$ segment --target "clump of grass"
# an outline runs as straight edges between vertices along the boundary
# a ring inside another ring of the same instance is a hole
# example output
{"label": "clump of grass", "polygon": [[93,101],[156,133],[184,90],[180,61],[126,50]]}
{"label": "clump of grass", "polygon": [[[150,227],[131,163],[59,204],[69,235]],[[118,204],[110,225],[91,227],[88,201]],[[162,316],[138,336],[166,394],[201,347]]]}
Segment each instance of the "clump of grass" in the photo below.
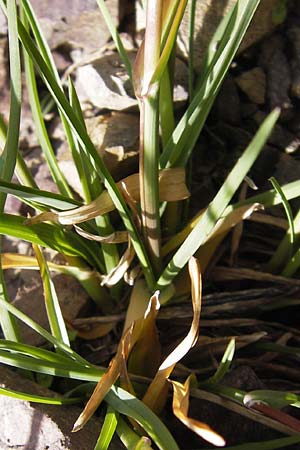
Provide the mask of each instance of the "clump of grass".
{"label": "clump of grass", "polygon": [[[171,433],[158,417],[160,412],[166,405],[168,380],[173,386],[173,410],[178,419],[200,436],[216,446],[225,445],[224,439],[207,425],[188,417],[188,400],[191,384],[210,395],[224,396],[243,409],[244,402],[266,402],[272,407],[298,404],[298,397],[292,394],[268,395],[264,392],[252,394],[226,389],[220,384],[234,356],[234,341],[230,342],[215,376],[200,384],[190,376],[184,383],[169,379],[176,364],[197,341],[201,307],[201,270],[213,255],[212,247],[203,254],[206,244],[251,214],[258,205],[269,206],[300,195],[300,182],[277,189],[238,204],[229,204],[263,147],[279,116],[278,109],[269,114],[207,208],[188,224],[184,223],[179,203],[189,195],[185,180],[185,169],[220,87],[260,0],[239,0],[219,26],[210,44],[200,77],[194,81],[193,67],[190,63],[190,103],[176,126],[173,112],[171,61],[178,29],[188,0],[156,0],[146,2],[146,34],[133,68],[103,0],[97,0],[134,87],[140,110],[140,172],[116,184],[88,135],[77,94],[71,80],[66,94],[29,0],[21,0],[18,15],[15,0],[0,0],[1,7],[8,17],[11,81],[11,103],[8,127],[1,121],[1,132],[0,233],[32,242],[37,258],[2,254],[0,272],[1,292],[0,296],[1,324],[5,338],[0,341],[0,362],[39,373],[81,380],[83,385],[68,395],[59,397],[55,400],[2,389],[2,394],[32,401],[60,404],[82,402],[84,386],[95,388],[83,412],[74,426],[75,431],[81,428],[104,400],[107,406],[106,416],[95,450],[108,448],[115,432],[128,449],[151,448],[150,439],[161,449],[176,450],[178,446]],[[112,313],[126,289],[131,291],[124,330],[117,352],[108,369],[94,366],[72,350],[51,276],[52,270],[74,276],[83,285],[103,315]],[[193,318],[189,332],[171,354],[161,362],[158,335],[155,323],[160,305],[177,299],[176,278],[189,265]],[[43,191],[38,188],[18,149],[21,100],[20,46],[23,55],[30,103],[40,145],[59,194]],[[10,267],[40,269],[51,334],[11,305],[5,288],[3,270]],[[78,202],[58,166],[45,125],[36,80],[37,71],[58,109],[79,178],[82,184],[83,198]],[[53,351],[35,348],[20,342],[17,319],[23,321],[47,340]],[[4,213],[5,197],[10,193],[35,209],[36,215],[30,219]],[[152,378],[149,386],[144,387],[139,400],[127,371]],[[300,441],[297,435],[260,444],[260,448],[276,449]],[[46,263],[41,247],[51,248],[65,256],[65,264]],[[137,269],[132,289],[123,280],[133,263]],[[113,229],[110,214],[115,209],[121,218],[120,229]],[[173,236],[164,235],[164,228],[180,231]],[[20,184],[10,182],[15,171]],[[236,448],[251,448],[249,443]],[[120,377],[121,387],[114,385]],[[269,422],[259,416],[256,420]]]}

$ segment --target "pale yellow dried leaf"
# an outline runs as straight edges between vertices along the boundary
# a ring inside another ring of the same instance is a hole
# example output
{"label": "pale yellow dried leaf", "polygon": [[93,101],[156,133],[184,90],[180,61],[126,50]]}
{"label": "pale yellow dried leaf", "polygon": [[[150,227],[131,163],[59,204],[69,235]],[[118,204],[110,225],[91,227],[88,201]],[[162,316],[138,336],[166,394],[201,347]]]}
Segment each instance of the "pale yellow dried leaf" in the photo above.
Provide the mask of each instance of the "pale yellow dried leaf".
{"label": "pale yellow dried leaf", "polygon": [[161,398],[166,388],[167,379],[172,372],[177,362],[181,360],[195,344],[198,337],[200,317],[202,293],[202,286],[200,266],[196,258],[192,257],[189,261],[189,272],[191,280],[191,288],[193,311],[193,320],[189,331],[185,338],[183,339],[163,362],[148,389],[142,401],[149,406],[152,410],[158,411],[161,406]]}
{"label": "pale yellow dried leaf", "polygon": [[106,373],[102,377],[99,381],[84,409],[75,423],[72,431],[75,432],[80,430],[87,422],[99,406],[108,391],[117,380],[121,373],[126,375],[126,364],[125,364],[132,349],[140,337],[143,325],[143,320],[145,320],[149,314],[154,314],[158,307],[158,292],[151,297],[149,302],[149,306],[146,311],[144,318],[133,323],[124,333],[119,343],[116,355],[111,361]]}
{"label": "pale yellow dried leaf", "polygon": [[[34,217],[27,220],[26,223],[30,225],[41,222],[48,221],[58,222],[64,225],[72,225],[84,222],[105,214],[115,209],[115,207],[107,191],[103,191],[95,200],[88,204],[74,209],[60,212],[50,212],[42,213]],[[160,201],[177,201],[185,199],[190,195],[185,183],[185,172],[184,168],[173,168],[160,171],[159,176],[159,189]],[[139,201],[140,197],[139,186],[139,174],[134,174],[117,183],[118,187],[122,190],[122,185],[125,185],[128,192],[135,201]]]}
{"label": "pale yellow dried leaf", "polygon": [[220,447],[224,446],[226,443],[223,437],[221,436],[206,424],[197,420],[188,417],[189,399],[190,383],[191,375],[184,384],[174,381],[169,380],[173,386],[173,412],[176,417],[185,425],[194,432],[204,439],[209,442],[213,445]]}
{"label": "pale yellow dried leaf", "polygon": [[74,227],[77,233],[86,239],[95,241],[107,244],[114,244],[123,243],[128,241],[128,233],[127,231],[123,231],[115,232],[109,235],[105,236],[101,236],[90,233],[84,230],[76,225],[74,225]]}
{"label": "pale yellow dried leaf", "polygon": [[129,268],[133,259],[135,255],[134,249],[132,245],[130,239],[128,242],[128,246],[126,250],[122,256],[117,266],[116,266],[112,269],[110,273],[105,276],[102,277],[101,286],[105,285],[109,287],[116,285],[123,277]]}
{"label": "pale yellow dried leaf", "polygon": [[83,428],[83,427],[91,417],[99,406],[102,401],[109,390],[119,377],[122,365],[122,361],[125,357],[127,359],[130,347],[130,344],[133,330],[133,326],[127,330],[127,331],[123,336],[118,346],[117,352],[115,356],[111,361],[107,371],[102,377],[96,386],[92,394],[83,411],[78,418],[73,427],[73,432],[76,432]]}

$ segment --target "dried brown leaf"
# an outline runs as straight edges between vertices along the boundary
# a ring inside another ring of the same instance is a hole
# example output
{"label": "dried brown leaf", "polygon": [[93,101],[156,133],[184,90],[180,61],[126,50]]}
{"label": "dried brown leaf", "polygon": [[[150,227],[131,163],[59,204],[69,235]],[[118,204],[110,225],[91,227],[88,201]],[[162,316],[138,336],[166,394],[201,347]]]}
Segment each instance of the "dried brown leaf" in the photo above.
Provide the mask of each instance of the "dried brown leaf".
{"label": "dried brown leaf", "polygon": [[143,399],[144,403],[148,405],[152,410],[158,411],[161,407],[167,387],[167,379],[172,372],[177,362],[181,360],[194,345],[196,343],[198,336],[200,316],[201,309],[202,289],[201,273],[199,263],[193,256],[189,261],[189,270],[191,281],[191,288],[193,311],[193,320],[189,332],[186,336],[167,357],[160,366]]}
{"label": "dried brown leaf", "polygon": [[[115,207],[107,191],[103,191],[95,200],[88,204],[74,209],[60,212],[48,212],[42,213],[34,217],[27,219],[26,224],[31,225],[41,222],[47,221],[51,221],[67,225],[72,225],[84,222],[112,211]],[[188,198],[190,195],[185,183],[185,168],[173,168],[160,171],[159,176],[159,189],[160,201],[179,201]],[[117,185],[122,191],[122,186],[126,185],[126,190],[135,201],[139,201],[140,197],[139,184],[139,174],[134,174],[117,183]]]}
{"label": "dried brown leaf", "polygon": [[226,443],[222,437],[206,424],[197,420],[188,417],[189,400],[190,386],[191,376],[189,376],[185,383],[183,384],[176,381],[169,380],[173,386],[173,412],[176,417],[186,426],[205,440],[216,446],[223,447]]}

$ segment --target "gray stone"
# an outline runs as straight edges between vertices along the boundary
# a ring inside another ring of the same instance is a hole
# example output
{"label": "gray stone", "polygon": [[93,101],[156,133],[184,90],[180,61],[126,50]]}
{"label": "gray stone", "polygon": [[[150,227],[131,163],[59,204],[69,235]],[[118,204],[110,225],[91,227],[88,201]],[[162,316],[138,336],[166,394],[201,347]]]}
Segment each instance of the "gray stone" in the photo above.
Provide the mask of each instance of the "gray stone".
{"label": "gray stone", "polygon": [[[98,436],[101,429],[102,422],[99,418],[92,417],[83,429],[77,433],[71,433],[72,427],[82,410],[81,406],[61,406],[41,404],[15,399],[0,394],[1,425],[0,430],[0,450],[93,450],[97,441]],[[1,386],[22,392],[50,397],[54,397],[55,393],[27,379],[23,378],[18,374],[4,367],[0,367],[0,374]],[[120,450],[125,447],[115,439],[110,446],[110,450]]]}
{"label": "gray stone", "polygon": [[[95,0],[73,0],[70,2],[62,2],[59,0],[33,0],[32,3],[47,39],[52,49],[62,46],[66,46],[70,48],[81,48],[85,54],[93,51],[98,50],[110,39],[110,34],[100,11]],[[119,14],[118,0],[108,0],[106,3],[115,24],[118,24]]]}

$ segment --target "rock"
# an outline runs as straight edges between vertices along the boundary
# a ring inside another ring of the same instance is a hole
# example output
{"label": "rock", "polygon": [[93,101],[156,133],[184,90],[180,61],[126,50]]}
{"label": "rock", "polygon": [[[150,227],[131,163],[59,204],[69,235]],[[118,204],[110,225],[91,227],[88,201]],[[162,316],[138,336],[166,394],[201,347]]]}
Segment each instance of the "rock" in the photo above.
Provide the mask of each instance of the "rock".
{"label": "rock", "polygon": [[247,96],[253,103],[260,105],[265,103],[266,89],[266,77],[264,72],[261,68],[257,67],[243,73],[238,77],[236,78],[236,82],[240,88]]}
{"label": "rock", "polygon": [[[72,450],[93,450],[96,444],[103,420],[92,417],[82,430],[75,434],[71,432],[74,423],[78,417],[82,410],[79,406],[58,406],[34,403],[16,399],[1,395],[0,398],[1,420],[0,439],[0,450]],[[5,387],[11,389],[23,392],[50,397],[54,397],[55,393],[27,379],[23,378],[15,372],[1,366],[0,371],[1,387]],[[110,450],[120,450],[124,447],[116,440],[110,444]]]}
{"label": "rock", "polygon": [[[15,306],[29,316],[43,327],[49,330],[49,326],[46,312],[42,285],[39,273],[30,271],[28,281],[25,285],[18,289],[16,297],[13,302]],[[53,275],[53,280],[61,307],[64,318],[71,322],[74,319],[83,311],[88,309],[90,300],[86,292],[73,277],[61,274]],[[20,321],[20,330],[23,342],[35,346],[39,346],[45,343],[45,339]]]}
{"label": "rock", "polygon": [[[236,0],[205,0],[196,3],[195,38],[194,46],[195,48],[195,69],[198,73],[201,69],[202,60],[209,42],[221,20],[224,16],[236,2]],[[257,11],[240,47],[239,51],[242,51],[259,41],[265,36],[274,30],[275,26],[273,19],[273,13],[276,9],[278,5],[278,0],[263,0],[260,5]],[[189,23],[190,7],[188,6],[180,29],[178,43],[180,50],[185,58],[188,58],[189,38]]]}
{"label": "rock", "polygon": [[[94,106],[100,109],[107,109],[120,111],[131,108],[137,108],[137,101],[134,96],[129,77],[117,53],[111,53],[96,60],[92,63],[78,68],[76,77],[75,86],[78,95],[81,102],[89,102]],[[134,60],[135,55],[131,52],[131,60]]]}
{"label": "rock", "polygon": [[[136,171],[138,167],[139,129],[139,119],[137,115],[128,113],[113,112],[113,113],[93,117],[85,119],[88,132],[97,150],[111,174],[117,181]],[[65,141],[57,148],[57,155],[59,166],[63,172],[68,182],[78,194],[83,195],[81,184],[73,161],[71,158],[69,149]],[[56,130],[54,134],[59,135],[59,130]]]}
{"label": "rock", "polygon": [[[118,111],[131,110],[137,110],[137,103],[128,74],[117,53],[110,53],[97,58],[89,64],[78,67],[76,74],[75,88],[80,99],[83,104],[88,102],[100,110],[106,109]],[[174,101],[176,105],[186,101],[188,96],[187,89],[187,79],[188,77],[186,64],[177,59],[176,63],[174,89]],[[127,52],[132,64],[137,56],[135,51]]]}
{"label": "rock", "polygon": [[[37,16],[40,20],[41,26],[52,49],[60,47],[79,48],[86,54],[99,49],[110,39],[110,34],[100,11],[95,0],[74,0],[71,2],[62,2],[59,0],[33,0],[32,3]],[[117,25],[120,18],[119,13],[118,0],[107,0],[106,3],[112,17],[114,23]]]}
{"label": "rock", "polygon": [[139,136],[139,119],[137,115],[121,113],[113,113],[109,115],[95,117],[86,120],[87,130],[94,144],[114,178],[118,180],[125,177],[131,173],[137,170],[138,160]]}

